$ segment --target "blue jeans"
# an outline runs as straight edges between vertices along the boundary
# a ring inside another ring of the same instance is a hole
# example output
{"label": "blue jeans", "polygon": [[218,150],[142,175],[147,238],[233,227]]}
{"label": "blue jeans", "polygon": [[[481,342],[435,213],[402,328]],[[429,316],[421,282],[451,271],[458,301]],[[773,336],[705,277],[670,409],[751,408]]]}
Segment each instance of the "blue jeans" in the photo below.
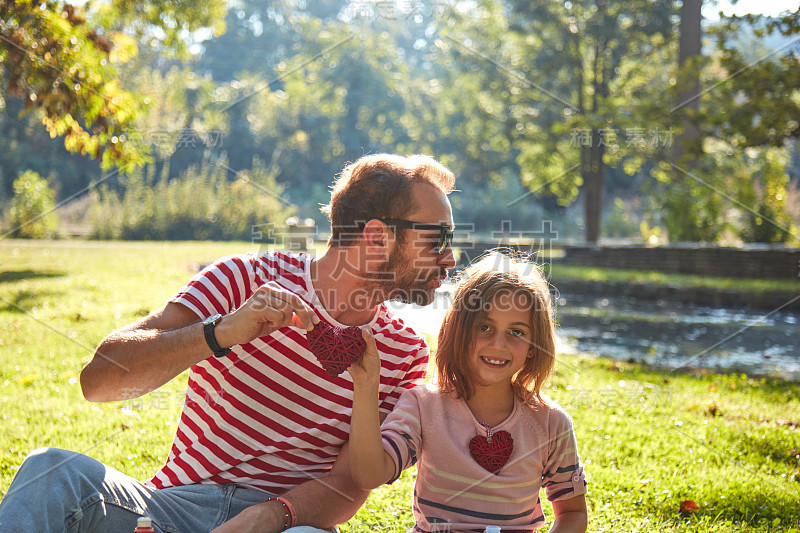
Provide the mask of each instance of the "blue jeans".
{"label": "blue jeans", "polygon": [[[133,533],[138,517],[145,516],[152,518],[154,529],[160,533],[202,533],[210,531],[238,514],[248,507],[264,501],[270,494],[232,484],[214,485],[192,485],[162,489],[154,489],[91,458],[78,453],[52,448],[42,448],[32,452],[22,464],[0,505],[0,530],[27,533],[63,532],[70,533]],[[323,533],[325,530],[309,527],[297,527],[286,531],[293,533]]]}

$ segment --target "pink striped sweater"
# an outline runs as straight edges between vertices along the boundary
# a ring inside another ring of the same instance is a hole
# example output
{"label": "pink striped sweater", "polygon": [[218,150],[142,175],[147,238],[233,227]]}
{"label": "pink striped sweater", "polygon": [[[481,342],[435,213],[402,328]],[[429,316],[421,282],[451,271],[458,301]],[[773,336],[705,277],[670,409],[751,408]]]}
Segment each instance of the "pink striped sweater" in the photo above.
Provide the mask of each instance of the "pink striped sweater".
{"label": "pink striped sweater", "polygon": [[499,525],[503,531],[532,532],[545,523],[538,494],[543,486],[550,501],[571,498],[586,493],[586,481],[577,450],[571,419],[567,413],[557,406],[530,406],[517,399],[511,415],[504,421],[491,429],[495,433],[507,430],[513,439],[513,450],[504,467],[494,474],[481,467],[472,457],[469,447],[470,440],[477,435],[486,436],[486,430],[472,414],[465,402],[448,393],[441,393],[435,385],[425,385],[406,391],[382,425],[384,449],[394,458],[397,466],[396,476],[416,462],[417,474],[413,498],[413,511],[416,522],[415,531],[484,531],[485,525]]}

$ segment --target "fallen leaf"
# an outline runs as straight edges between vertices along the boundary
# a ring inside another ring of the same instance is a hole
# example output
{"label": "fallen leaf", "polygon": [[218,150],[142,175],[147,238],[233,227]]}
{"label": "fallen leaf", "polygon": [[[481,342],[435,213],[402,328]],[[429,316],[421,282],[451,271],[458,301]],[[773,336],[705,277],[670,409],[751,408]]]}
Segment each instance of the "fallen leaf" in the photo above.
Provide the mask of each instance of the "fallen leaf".
{"label": "fallen leaf", "polygon": [[27,387],[34,383],[37,379],[38,379],[36,375],[30,374],[28,374],[16,380],[16,383]]}
{"label": "fallen leaf", "polygon": [[697,503],[691,500],[686,500],[681,502],[679,507],[681,515],[682,514],[688,515],[693,513],[699,507]]}

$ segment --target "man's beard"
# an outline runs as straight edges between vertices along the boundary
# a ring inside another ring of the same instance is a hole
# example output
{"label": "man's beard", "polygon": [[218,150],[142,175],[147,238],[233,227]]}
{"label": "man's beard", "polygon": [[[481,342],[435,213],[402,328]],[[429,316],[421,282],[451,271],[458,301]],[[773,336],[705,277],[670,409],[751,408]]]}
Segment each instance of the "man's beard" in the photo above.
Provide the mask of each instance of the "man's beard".
{"label": "man's beard", "polygon": [[384,300],[394,300],[409,304],[428,305],[432,303],[435,297],[435,291],[427,286],[430,281],[439,277],[445,277],[447,273],[446,269],[441,269],[425,279],[421,279],[422,273],[414,268],[403,256],[401,246],[394,249],[385,263],[380,266],[376,272],[367,274],[367,290],[372,291],[380,291]]}

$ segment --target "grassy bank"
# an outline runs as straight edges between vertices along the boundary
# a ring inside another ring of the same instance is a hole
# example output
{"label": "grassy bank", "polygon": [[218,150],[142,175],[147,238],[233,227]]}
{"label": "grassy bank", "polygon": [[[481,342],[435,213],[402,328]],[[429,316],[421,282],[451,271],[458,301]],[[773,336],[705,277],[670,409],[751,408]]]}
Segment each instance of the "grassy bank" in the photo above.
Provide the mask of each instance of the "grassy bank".
{"label": "grassy bank", "polygon": [[788,294],[800,294],[800,278],[787,280],[773,279],[726,278],[648,271],[602,268],[553,263],[547,265],[554,282],[566,280],[576,280],[598,282],[613,282],[636,283],[656,285],[669,285],[687,288],[704,288],[726,290],[736,290],[750,292],[777,291],[784,291]]}
{"label": "grassy bank", "polygon": [[[563,356],[548,392],[572,414],[590,484],[590,531],[800,531],[800,385],[750,379],[745,376],[680,375],[597,358]],[[200,266],[220,256],[250,249],[250,243],[109,243],[0,241],[0,402],[3,406],[0,428],[0,494],[4,494],[19,464],[30,450],[46,445],[84,452],[139,479],[148,479],[166,458],[179,416],[187,375],[179,376],[160,390],[135,401],[93,404],[83,401],[76,378],[102,336],[160,307]],[[342,530],[405,532],[412,524],[409,499],[414,474],[408,471],[396,484],[375,491],[366,505]],[[694,500],[700,509],[684,517],[678,511],[682,500]]]}

